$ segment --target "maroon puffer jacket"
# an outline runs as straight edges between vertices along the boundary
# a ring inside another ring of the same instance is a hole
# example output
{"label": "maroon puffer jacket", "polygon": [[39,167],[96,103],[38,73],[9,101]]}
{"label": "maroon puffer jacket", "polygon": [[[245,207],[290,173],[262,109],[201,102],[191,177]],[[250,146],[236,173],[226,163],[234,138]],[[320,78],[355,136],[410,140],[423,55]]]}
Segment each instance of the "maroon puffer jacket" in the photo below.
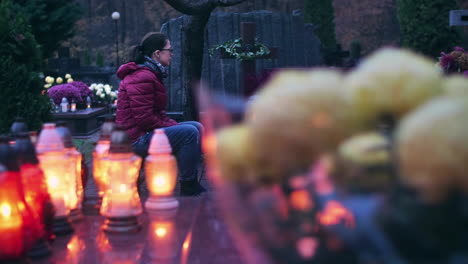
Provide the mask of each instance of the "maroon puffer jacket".
{"label": "maroon puffer jacket", "polygon": [[166,114],[165,110],[167,103],[167,98],[166,89],[159,74],[152,71],[148,68],[139,66],[132,61],[119,67],[116,75],[122,80],[119,87],[117,108],[116,115],[116,123],[123,126],[126,130],[132,142],[136,141],[140,136],[157,128],[167,127],[177,125],[177,122],[169,118]]}

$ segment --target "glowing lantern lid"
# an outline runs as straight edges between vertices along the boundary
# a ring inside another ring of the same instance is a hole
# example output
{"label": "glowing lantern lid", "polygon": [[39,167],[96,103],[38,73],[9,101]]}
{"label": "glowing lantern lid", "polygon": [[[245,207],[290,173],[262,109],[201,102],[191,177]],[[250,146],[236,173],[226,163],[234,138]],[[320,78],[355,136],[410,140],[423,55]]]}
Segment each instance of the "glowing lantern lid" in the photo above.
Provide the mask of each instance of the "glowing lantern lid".
{"label": "glowing lantern lid", "polygon": [[133,148],[132,150],[131,142],[126,131],[125,131],[123,127],[117,125],[111,135],[111,141],[109,151],[109,153],[133,153]]}
{"label": "glowing lantern lid", "polygon": [[36,149],[37,153],[40,154],[47,152],[62,151],[63,151],[64,147],[64,145],[62,141],[58,132],[56,131],[54,123],[44,123],[43,126],[38,138]]}
{"label": "glowing lantern lid", "polygon": [[19,133],[28,132],[28,127],[23,118],[21,117],[17,117],[12,125],[10,129],[11,136],[16,138]]}
{"label": "glowing lantern lid", "polygon": [[151,141],[148,152],[150,153],[148,154],[170,154],[172,151],[172,149],[168,139],[163,129],[155,129]]}
{"label": "glowing lantern lid", "polygon": [[56,123],[56,131],[59,135],[63,143],[65,148],[73,148],[74,146],[72,139],[71,133],[68,127],[66,122],[62,121]]}
{"label": "glowing lantern lid", "polygon": [[8,137],[2,136],[0,136],[0,163],[3,164],[8,171],[19,171],[19,167],[17,161],[16,154],[12,147],[9,144],[9,142]]}
{"label": "glowing lantern lid", "polygon": [[106,118],[105,122],[104,123],[101,128],[101,133],[100,140],[110,140],[111,136],[112,133],[115,128],[115,124],[113,118]]}
{"label": "glowing lantern lid", "polygon": [[18,134],[17,135],[17,136],[15,144],[13,145],[13,149],[14,149],[18,156],[18,162],[20,166],[27,163],[34,164],[38,164],[38,161],[35,148],[30,138],[28,133],[23,132]]}

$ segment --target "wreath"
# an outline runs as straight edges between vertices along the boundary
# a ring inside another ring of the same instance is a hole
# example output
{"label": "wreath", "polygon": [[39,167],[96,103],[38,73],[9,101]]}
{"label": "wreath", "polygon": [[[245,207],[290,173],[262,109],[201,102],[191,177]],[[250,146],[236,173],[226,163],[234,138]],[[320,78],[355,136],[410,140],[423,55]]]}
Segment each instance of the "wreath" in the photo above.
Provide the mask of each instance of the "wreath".
{"label": "wreath", "polygon": [[210,56],[213,56],[214,52],[218,50],[225,53],[230,56],[239,60],[251,60],[259,58],[265,57],[270,54],[270,49],[263,44],[256,41],[253,45],[246,44],[248,45],[243,45],[242,38],[237,39],[231,40],[215,46],[209,50]]}

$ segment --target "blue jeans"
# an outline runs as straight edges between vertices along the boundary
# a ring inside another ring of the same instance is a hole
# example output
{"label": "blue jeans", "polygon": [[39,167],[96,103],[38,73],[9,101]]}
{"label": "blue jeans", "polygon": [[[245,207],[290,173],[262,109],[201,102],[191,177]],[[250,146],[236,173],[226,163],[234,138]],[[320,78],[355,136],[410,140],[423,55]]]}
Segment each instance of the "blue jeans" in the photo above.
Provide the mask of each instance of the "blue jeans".
{"label": "blue jeans", "polygon": [[[203,132],[203,126],[199,122],[193,121],[188,121],[186,122],[181,122],[177,125],[169,127],[163,128],[167,137],[171,145],[173,154],[177,161],[179,173],[179,179],[183,181],[187,181],[196,179],[199,165],[201,160],[202,153],[201,148],[201,136]],[[148,149],[154,132],[149,132],[136,140],[132,145],[135,153],[144,158],[148,155]]]}

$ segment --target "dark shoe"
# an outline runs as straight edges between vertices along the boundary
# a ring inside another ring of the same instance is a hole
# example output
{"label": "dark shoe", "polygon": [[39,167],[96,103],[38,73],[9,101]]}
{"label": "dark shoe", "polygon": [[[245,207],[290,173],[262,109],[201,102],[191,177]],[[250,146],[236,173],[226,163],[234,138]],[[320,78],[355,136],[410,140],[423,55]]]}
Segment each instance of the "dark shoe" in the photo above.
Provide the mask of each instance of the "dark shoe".
{"label": "dark shoe", "polygon": [[204,192],[206,192],[206,189],[199,183],[197,179],[193,179],[195,180],[185,181],[180,181],[181,186],[180,191],[180,195],[183,196],[198,196]]}

